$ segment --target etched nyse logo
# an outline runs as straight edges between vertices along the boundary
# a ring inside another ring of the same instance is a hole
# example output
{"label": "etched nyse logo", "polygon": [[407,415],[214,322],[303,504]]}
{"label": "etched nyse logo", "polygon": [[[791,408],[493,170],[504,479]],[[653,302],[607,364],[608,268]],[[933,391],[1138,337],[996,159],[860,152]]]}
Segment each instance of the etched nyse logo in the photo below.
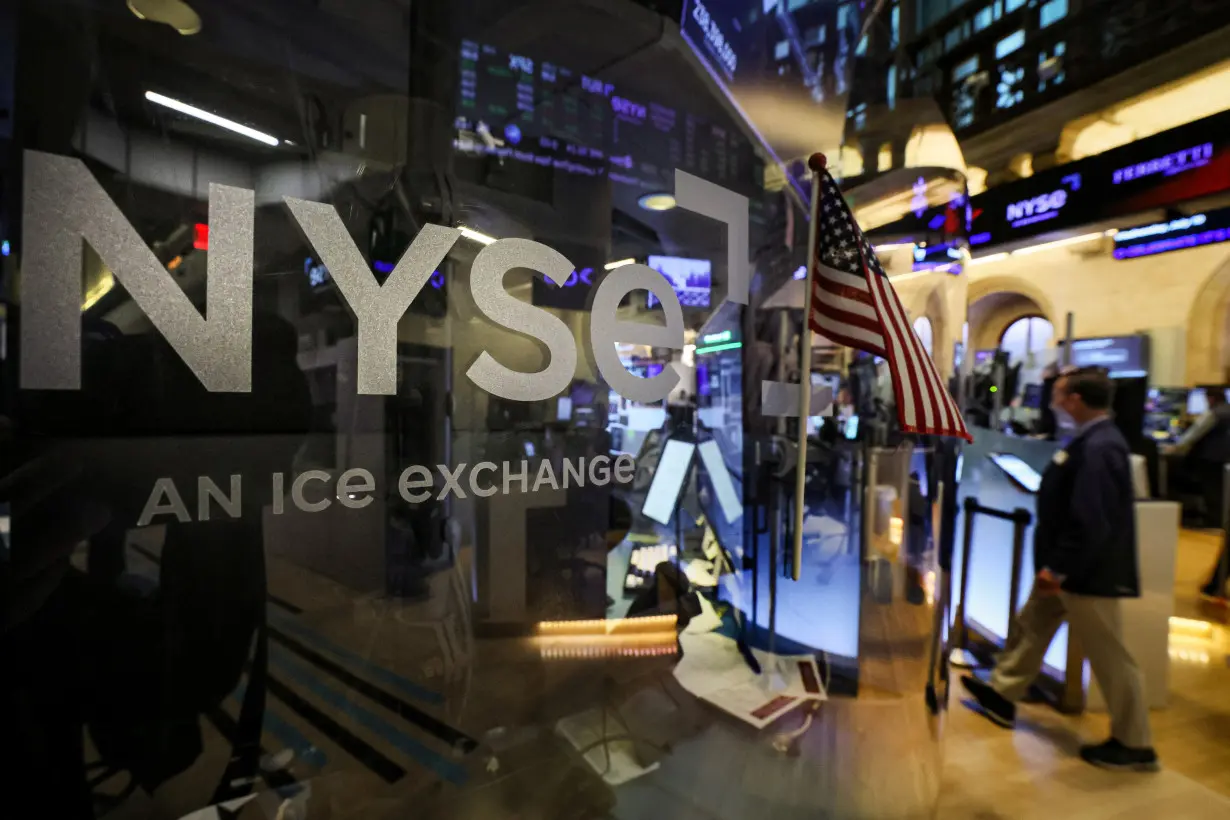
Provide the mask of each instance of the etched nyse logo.
{"label": "etched nyse logo", "polygon": [[[40,152],[25,152],[23,319],[21,329],[20,382],[23,389],[78,390],[81,384],[80,276],[84,241],[91,245],[146,316],[210,392],[251,392],[252,378],[254,191],[216,184],[210,186],[209,221],[211,228],[205,315],[201,314],[81,161]],[[376,278],[333,206],[285,196],[284,202],[320,258],[317,277],[329,276],[355,316],[358,342],[357,393],[392,396],[397,390],[397,324],[461,236],[459,229],[426,224],[384,278]],[[485,392],[513,401],[540,401],[556,396],[569,386],[576,372],[577,351],[573,333],[561,318],[516,298],[503,288],[504,275],[513,268],[527,268],[558,286],[574,285],[592,275],[546,245],[523,239],[501,239],[482,248],[471,266],[470,289],[474,305],[489,321],[540,340],[550,353],[547,367],[531,374],[510,370],[484,350],[465,375]],[[678,294],[661,274],[645,265],[629,264],[610,271],[595,288],[588,339],[601,376],[618,394],[637,402],[653,402],[666,398],[681,378],[672,367],[646,379],[628,372],[617,355],[616,344],[623,342],[683,350],[684,322]],[[728,225],[728,299],[746,305],[748,297],[748,198],[676,170],[676,197],[680,206],[721,221]],[[633,290],[648,290],[663,305],[665,325],[623,321],[616,316],[620,302]]]}

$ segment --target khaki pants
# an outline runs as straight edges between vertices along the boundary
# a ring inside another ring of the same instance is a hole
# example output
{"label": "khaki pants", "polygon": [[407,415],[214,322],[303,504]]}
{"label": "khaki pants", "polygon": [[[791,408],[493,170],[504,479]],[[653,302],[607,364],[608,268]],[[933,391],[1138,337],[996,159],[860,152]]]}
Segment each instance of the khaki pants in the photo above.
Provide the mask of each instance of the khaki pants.
{"label": "khaki pants", "polygon": [[1066,620],[1088,658],[1092,672],[1104,695],[1111,718],[1111,736],[1130,748],[1146,748],[1152,745],[1142,674],[1123,642],[1120,599],[1085,596],[1061,593],[1047,597],[1032,591],[1029,599],[1019,612],[1015,623],[1010,625],[1010,633],[1004,652],[999,656],[991,681],[993,688],[1006,699],[1014,702],[1022,698],[1041,670],[1045,653],[1060,625]]}

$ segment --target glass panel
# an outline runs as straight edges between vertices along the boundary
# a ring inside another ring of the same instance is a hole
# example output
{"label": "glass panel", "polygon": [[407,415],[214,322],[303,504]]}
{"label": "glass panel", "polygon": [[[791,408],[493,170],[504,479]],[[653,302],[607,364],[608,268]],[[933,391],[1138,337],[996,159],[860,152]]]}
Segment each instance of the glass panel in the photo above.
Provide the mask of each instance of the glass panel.
{"label": "glass panel", "polygon": [[[801,161],[816,150],[837,158],[853,81],[867,4],[834,0],[783,3],[687,0],[669,19],[644,2],[553,4],[476,1],[30,2],[5,5],[0,34],[13,34],[11,112],[0,103],[2,151],[4,493],[0,513],[11,633],[13,772],[46,817],[559,817],[932,816],[938,799],[945,593],[935,512],[948,463],[943,445],[901,436],[884,362],[823,341],[808,350],[814,178]],[[954,376],[962,276],[926,275],[927,344],[943,377]]]}

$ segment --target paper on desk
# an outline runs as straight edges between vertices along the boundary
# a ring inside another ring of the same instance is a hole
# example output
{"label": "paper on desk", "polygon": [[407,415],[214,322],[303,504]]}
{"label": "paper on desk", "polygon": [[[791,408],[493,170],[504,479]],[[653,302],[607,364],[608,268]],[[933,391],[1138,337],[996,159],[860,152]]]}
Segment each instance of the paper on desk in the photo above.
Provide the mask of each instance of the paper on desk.
{"label": "paper on desk", "polygon": [[674,673],[681,686],[693,694],[757,728],[762,728],[805,700],[823,700],[827,698],[814,657],[809,656],[786,656],[756,650],[752,650],[763,670],[759,676],[749,668],[733,639],[716,633],[689,635],[685,633],[679,637],[684,654]]}
{"label": "paper on desk", "polygon": [[758,728],[763,728],[802,702],[801,698],[774,692],[766,692],[756,681],[716,691],[709,694],[703,699],[735,717]]}

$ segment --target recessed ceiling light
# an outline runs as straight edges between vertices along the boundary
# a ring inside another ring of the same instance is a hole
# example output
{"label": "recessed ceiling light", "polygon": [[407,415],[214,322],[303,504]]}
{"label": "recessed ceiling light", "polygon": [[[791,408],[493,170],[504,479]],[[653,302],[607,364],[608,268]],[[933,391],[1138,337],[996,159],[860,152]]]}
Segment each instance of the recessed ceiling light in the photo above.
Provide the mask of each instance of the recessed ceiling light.
{"label": "recessed ceiling light", "polygon": [[643,196],[638,199],[638,204],[644,209],[652,211],[665,211],[675,208],[677,204],[675,197],[671,194],[667,193],[651,193]]}
{"label": "recessed ceiling light", "polygon": [[182,35],[191,35],[199,33],[201,29],[201,21],[199,15],[184,0],[127,0],[128,9],[140,19],[165,24],[173,28]]}

